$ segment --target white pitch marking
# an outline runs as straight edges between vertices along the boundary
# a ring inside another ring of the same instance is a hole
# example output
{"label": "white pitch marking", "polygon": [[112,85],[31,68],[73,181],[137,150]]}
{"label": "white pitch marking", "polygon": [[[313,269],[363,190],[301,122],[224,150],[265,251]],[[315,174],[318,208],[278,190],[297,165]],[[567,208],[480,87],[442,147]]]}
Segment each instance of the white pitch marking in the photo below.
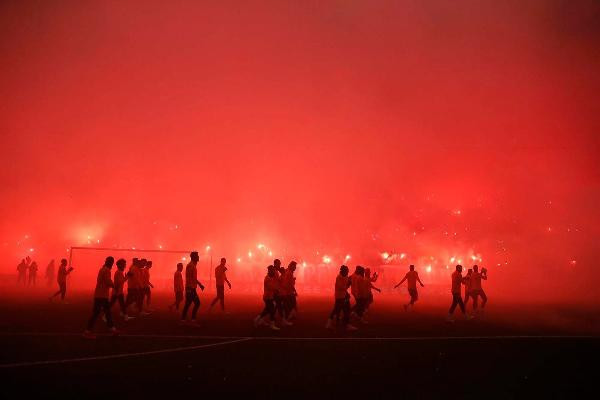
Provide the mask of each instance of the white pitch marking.
{"label": "white pitch marking", "polygon": [[[263,340],[282,340],[299,341],[338,340],[361,341],[424,341],[447,340],[490,340],[513,339],[600,339],[600,336],[586,335],[516,335],[494,336],[454,336],[392,337],[354,337],[350,336],[340,337],[294,337],[272,336],[212,336],[190,335],[172,335],[150,334],[121,334],[115,337],[148,338],[183,339],[246,340],[246,339]],[[81,336],[81,333],[40,332],[0,332],[0,336]],[[110,334],[99,334],[96,336],[113,336]]]}
{"label": "white pitch marking", "polygon": [[37,361],[29,362],[24,362],[8,364],[0,364],[0,368],[10,368],[25,367],[46,365],[61,364],[76,362],[92,361],[143,356],[168,353],[195,350],[226,345],[251,340],[251,338],[242,338],[239,339],[216,343],[193,346],[182,347],[151,351],[130,353],[101,356],[79,358],[58,360]]}

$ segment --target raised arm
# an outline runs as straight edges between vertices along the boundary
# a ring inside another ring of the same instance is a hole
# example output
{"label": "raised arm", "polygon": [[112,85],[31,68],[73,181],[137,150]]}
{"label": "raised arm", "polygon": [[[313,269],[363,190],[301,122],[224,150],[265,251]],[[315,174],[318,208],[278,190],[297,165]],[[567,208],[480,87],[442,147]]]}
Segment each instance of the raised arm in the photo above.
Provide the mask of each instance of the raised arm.
{"label": "raised arm", "polygon": [[407,278],[407,276],[406,276],[393,288],[396,288],[400,286]]}

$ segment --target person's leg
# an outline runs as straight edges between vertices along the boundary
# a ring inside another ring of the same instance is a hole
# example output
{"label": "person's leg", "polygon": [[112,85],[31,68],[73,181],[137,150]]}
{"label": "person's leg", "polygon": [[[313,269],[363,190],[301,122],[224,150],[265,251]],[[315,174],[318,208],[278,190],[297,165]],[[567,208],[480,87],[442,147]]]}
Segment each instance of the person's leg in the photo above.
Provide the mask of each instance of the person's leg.
{"label": "person's leg", "polygon": [[176,302],[175,307],[178,312],[181,303],[183,299],[183,292],[177,292],[176,295]]}
{"label": "person's leg", "polygon": [[480,291],[480,295],[482,299],[481,309],[482,307],[482,310],[485,306],[487,302],[487,297],[484,291],[482,290]]}
{"label": "person's leg", "polygon": [[111,310],[112,308],[117,301],[118,299],[118,295],[114,293],[113,293],[109,301],[109,306]]}
{"label": "person's leg", "polygon": [[125,301],[123,293],[120,293],[118,296],[118,300],[120,308],[121,315],[125,315],[126,314],[126,310]]}
{"label": "person's leg", "polygon": [[135,302],[139,312],[142,313],[144,312],[144,290],[143,288],[137,290],[137,293]]}
{"label": "person's leg", "polygon": [[114,327],[110,305],[108,299],[101,299],[100,304],[101,309],[104,311],[106,318],[106,323],[108,328],[111,329]]}
{"label": "person's leg", "polygon": [[102,305],[101,304],[100,299],[95,298],[94,301],[93,305],[92,314],[88,322],[87,326],[87,330],[90,331],[92,330],[96,320],[99,315],[100,314]]}
{"label": "person's leg", "polygon": [[470,295],[473,297],[473,311],[476,311],[478,308],[478,299],[480,295],[480,292],[478,291],[474,292]]}
{"label": "person's leg", "polygon": [[147,289],[147,306],[150,307],[151,303],[151,297],[152,297],[151,293],[151,289],[149,286]]}
{"label": "person's leg", "polygon": [[335,299],[334,307],[333,308],[330,314],[329,319],[333,320],[334,317],[338,317],[340,313],[342,308],[342,304],[340,300],[343,300],[341,299]]}
{"label": "person's leg", "polygon": [[67,283],[62,283],[60,286],[61,300],[65,301],[64,300],[66,295],[66,289],[67,291],[66,284]]}
{"label": "person's leg", "polygon": [[[452,315],[455,309],[458,304],[457,297],[457,295],[455,294],[453,294],[452,301],[452,303],[449,310],[449,315]],[[460,295],[458,296],[459,298],[460,296]]]}
{"label": "person's leg", "polygon": [[350,316],[350,303],[349,299],[343,299],[341,305],[341,310],[343,314],[342,321],[344,325],[348,325],[349,324]]}
{"label": "person's leg", "polygon": [[281,296],[276,296],[274,300],[275,300],[275,305],[277,313],[279,314],[282,319],[285,319],[286,317],[285,310],[284,312]]}
{"label": "person's leg", "polygon": [[218,291],[217,292],[218,297],[220,301],[220,304],[222,311],[225,311],[224,291],[224,286],[220,286]]}
{"label": "person's leg", "polygon": [[459,293],[457,296],[457,301],[460,308],[463,314],[465,314],[466,310],[465,311],[465,306],[463,302],[462,298]]}
{"label": "person's leg", "polygon": [[186,289],[185,296],[185,302],[183,310],[181,319],[184,320],[186,320],[187,314],[187,312],[190,306],[193,301],[192,295],[190,289]]}
{"label": "person's leg", "polygon": [[263,310],[260,315],[260,318],[264,318],[266,316],[270,314],[269,305],[269,300],[265,299],[263,299],[265,306],[263,309]]}
{"label": "person's leg", "polygon": [[273,300],[269,300],[267,304],[268,310],[268,311],[272,324],[275,320],[275,311],[276,313],[275,306]]}
{"label": "person's leg", "polygon": [[197,313],[200,306],[200,301],[195,291],[194,292],[194,296],[193,300],[194,304],[194,307],[192,311],[192,320],[195,320],[196,318]]}

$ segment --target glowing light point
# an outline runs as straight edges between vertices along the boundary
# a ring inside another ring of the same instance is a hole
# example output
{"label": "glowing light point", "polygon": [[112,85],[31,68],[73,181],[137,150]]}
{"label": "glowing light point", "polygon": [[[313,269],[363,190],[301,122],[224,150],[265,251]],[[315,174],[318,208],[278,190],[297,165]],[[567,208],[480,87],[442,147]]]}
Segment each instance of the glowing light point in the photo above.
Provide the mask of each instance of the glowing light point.
{"label": "glowing light point", "polygon": [[238,263],[241,263],[242,259],[238,257],[237,260]]}
{"label": "glowing light point", "polygon": [[405,253],[401,253],[400,255],[400,259],[402,259],[406,258],[406,254]]}
{"label": "glowing light point", "polygon": [[570,263],[571,265],[575,266],[577,262],[576,260],[571,260]]}
{"label": "glowing light point", "polygon": [[426,272],[429,273],[431,273],[432,268],[431,265],[428,265],[426,268]]}
{"label": "glowing light point", "polygon": [[390,256],[390,254],[386,252],[385,252],[381,254],[382,258],[385,260],[387,260]]}
{"label": "glowing light point", "polygon": [[251,258],[252,258],[253,255],[251,251],[248,252],[248,257]]}
{"label": "glowing light point", "polygon": [[207,252],[210,251],[211,247],[212,246],[208,245],[205,247],[205,249]]}
{"label": "glowing light point", "polygon": [[186,257],[184,255],[181,259],[182,261],[186,261]]}
{"label": "glowing light point", "polygon": [[30,248],[29,251],[32,252],[34,251],[34,248]]}
{"label": "glowing light point", "polygon": [[163,248],[162,245],[157,246],[160,248],[158,249],[162,249]]}
{"label": "glowing light point", "polygon": [[348,253],[345,257],[346,262],[347,261],[351,259],[351,257]]}
{"label": "glowing light point", "polygon": [[303,267],[306,267],[307,265],[306,261],[305,263],[304,261],[302,264]]}
{"label": "glowing light point", "polygon": [[331,258],[330,257],[325,255],[322,259],[323,263],[328,264],[331,262]]}
{"label": "glowing light point", "polygon": [[261,250],[265,248],[265,245],[260,243],[257,245],[257,248]]}
{"label": "glowing light point", "polygon": [[454,262],[456,258],[455,257],[451,257],[450,260],[451,263],[455,263]]}
{"label": "glowing light point", "polygon": [[268,254],[270,256],[274,255],[273,254],[272,251],[269,251]]}

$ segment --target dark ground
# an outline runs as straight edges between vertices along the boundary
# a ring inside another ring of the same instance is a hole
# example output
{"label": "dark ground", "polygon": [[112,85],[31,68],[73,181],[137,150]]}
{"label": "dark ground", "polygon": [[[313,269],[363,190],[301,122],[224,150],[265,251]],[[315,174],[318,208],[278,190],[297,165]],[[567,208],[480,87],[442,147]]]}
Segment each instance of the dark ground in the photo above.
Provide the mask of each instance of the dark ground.
{"label": "dark ground", "polygon": [[[398,296],[377,299],[369,317],[370,323],[354,334],[326,331],[323,326],[331,304],[328,298],[300,298],[300,317],[295,325],[275,333],[265,328],[254,329],[250,320],[260,309],[260,297],[228,297],[231,314],[207,313],[205,294],[200,315],[201,327],[178,326],[178,316],[165,310],[170,297],[155,296],[153,306],[158,310],[150,316],[125,323],[116,318],[124,333],[121,337],[100,336],[95,340],[84,340],[80,335],[91,308],[89,294],[71,294],[68,305],[48,303],[40,290],[21,301],[11,300],[5,292],[0,297],[0,377],[0,398],[16,392],[21,397],[33,394],[54,398],[121,396],[129,394],[150,397],[191,395],[195,396],[239,394],[249,397],[304,397],[327,398],[353,397],[482,398],[572,398],[594,389],[600,375],[596,364],[600,351],[600,310],[583,307],[546,305],[520,306],[490,303],[484,319],[465,321],[459,316],[454,324],[444,322],[447,304],[423,303],[416,312],[403,313]],[[215,344],[226,344],[152,354],[130,354]],[[46,360],[72,360],[44,365],[26,364]],[[91,360],[86,358],[120,354],[125,357]],[[99,334],[107,331],[100,319],[96,326]]]}

